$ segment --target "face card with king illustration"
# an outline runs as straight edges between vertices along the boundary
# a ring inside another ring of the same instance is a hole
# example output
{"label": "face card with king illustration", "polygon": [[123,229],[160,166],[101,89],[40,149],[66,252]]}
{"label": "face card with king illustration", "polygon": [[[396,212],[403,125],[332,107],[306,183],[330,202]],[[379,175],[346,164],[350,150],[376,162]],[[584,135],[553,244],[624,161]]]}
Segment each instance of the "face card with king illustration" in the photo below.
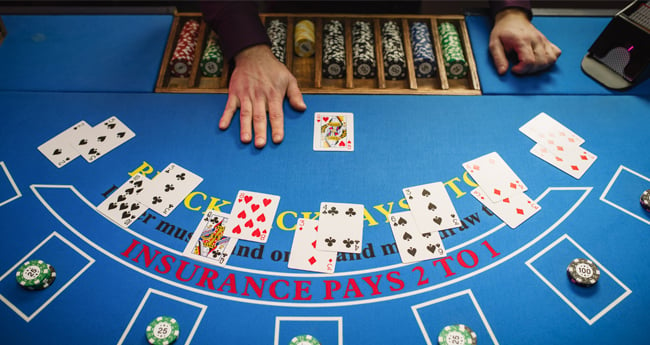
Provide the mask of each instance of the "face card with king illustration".
{"label": "face card with king illustration", "polygon": [[238,239],[234,238],[230,238],[223,235],[230,216],[226,214],[212,210],[204,214],[196,228],[189,242],[183,251],[183,255],[204,262],[221,266],[226,265],[237,243]]}

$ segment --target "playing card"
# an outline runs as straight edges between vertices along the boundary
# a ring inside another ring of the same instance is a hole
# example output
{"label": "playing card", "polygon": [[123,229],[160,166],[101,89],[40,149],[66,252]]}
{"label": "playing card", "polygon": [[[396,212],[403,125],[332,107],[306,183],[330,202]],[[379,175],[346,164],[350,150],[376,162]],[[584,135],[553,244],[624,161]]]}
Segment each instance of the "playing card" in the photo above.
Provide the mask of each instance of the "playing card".
{"label": "playing card", "polygon": [[547,114],[542,112],[518,129],[523,133],[533,140],[539,143],[546,141],[552,141],[561,144],[577,146],[583,144],[585,140],[570,130]]}
{"label": "playing card", "polygon": [[533,154],[538,157],[575,178],[580,179],[583,175],[595,161],[597,157],[596,155],[580,147],[570,146],[554,146],[548,147],[538,143],[529,151]]}
{"label": "playing card", "polygon": [[75,150],[72,143],[76,141],[77,136],[85,131],[89,131],[91,128],[85,121],[81,121],[60,133],[38,147],[38,150],[44,155],[58,168],[62,167],[70,162],[78,156],[79,156],[79,152]]}
{"label": "playing card", "polygon": [[245,191],[239,191],[231,212],[231,220],[227,225],[225,231],[225,236],[263,243],[267,242],[275,217],[280,200],[280,196],[255,192]]}
{"label": "playing card", "polygon": [[542,208],[524,193],[516,193],[497,202],[491,202],[484,191],[479,186],[470,192],[474,197],[487,207],[503,221],[509,226],[514,229]]}
{"label": "playing card", "polygon": [[462,164],[464,167],[483,190],[491,201],[496,202],[501,200],[508,196],[526,191],[527,187],[502,158],[497,152],[492,152]]}
{"label": "playing card", "polygon": [[315,248],[318,240],[319,222],[314,220],[299,218],[295,229],[288,265],[289,268],[316,272],[329,273],[334,273],[337,256],[337,252],[327,251],[321,251]]}
{"label": "playing card", "polygon": [[392,214],[389,216],[391,227],[401,259],[403,263],[408,263],[446,256],[446,251],[444,247],[438,231],[433,230],[424,232],[421,232],[416,225],[412,213],[407,211]]}
{"label": "playing card", "polygon": [[147,206],[143,205],[137,200],[137,196],[143,192],[151,181],[139,173],[130,178],[124,183],[99,205],[97,206],[97,210],[115,222],[124,227],[128,227],[141,215],[147,210]]}
{"label": "playing card", "polygon": [[204,214],[194,232],[189,242],[183,251],[183,255],[200,261],[221,266],[225,266],[233,251],[236,246],[238,239],[224,236],[225,227],[229,220],[229,215],[212,210]]}
{"label": "playing card", "polygon": [[364,205],[358,204],[338,203],[328,202],[322,202],[320,207],[319,226],[317,248],[319,250],[355,253],[361,253],[362,245]]}
{"label": "playing card", "polygon": [[78,135],[73,146],[88,162],[92,162],[105,155],[112,150],[134,137],[135,133],[131,130],[114,115],[94,127],[90,130],[83,133],[83,135]]}
{"label": "playing card", "polygon": [[423,232],[437,231],[462,226],[453,204],[442,182],[436,182],[423,185],[405,188],[403,190],[405,197],[418,228]]}
{"label": "playing card", "polygon": [[354,128],[353,113],[316,112],[314,119],[313,151],[354,151]]}
{"label": "playing card", "polygon": [[201,183],[203,178],[172,162],[159,174],[152,179],[150,184],[142,193],[138,195],[138,200],[151,209],[164,216],[168,215],[179,205],[181,201]]}

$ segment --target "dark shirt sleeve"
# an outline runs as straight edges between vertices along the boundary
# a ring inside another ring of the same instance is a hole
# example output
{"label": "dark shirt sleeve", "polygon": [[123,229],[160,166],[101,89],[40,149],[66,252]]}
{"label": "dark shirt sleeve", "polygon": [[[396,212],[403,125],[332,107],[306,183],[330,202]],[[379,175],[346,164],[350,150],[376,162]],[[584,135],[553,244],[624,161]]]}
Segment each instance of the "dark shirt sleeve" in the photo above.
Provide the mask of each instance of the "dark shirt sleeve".
{"label": "dark shirt sleeve", "polygon": [[208,27],[212,28],[219,36],[225,59],[230,60],[238,53],[244,49],[254,45],[263,44],[270,45],[270,41],[263,25],[259,17],[258,9],[255,3],[246,1],[238,1],[234,0],[226,1],[217,1],[201,0],[201,10]]}
{"label": "dark shirt sleeve", "polygon": [[490,0],[490,11],[493,19],[497,13],[507,8],[518,8],[524,11],[527,15],[529,19],[532,19],[531,5],[529,0]]}

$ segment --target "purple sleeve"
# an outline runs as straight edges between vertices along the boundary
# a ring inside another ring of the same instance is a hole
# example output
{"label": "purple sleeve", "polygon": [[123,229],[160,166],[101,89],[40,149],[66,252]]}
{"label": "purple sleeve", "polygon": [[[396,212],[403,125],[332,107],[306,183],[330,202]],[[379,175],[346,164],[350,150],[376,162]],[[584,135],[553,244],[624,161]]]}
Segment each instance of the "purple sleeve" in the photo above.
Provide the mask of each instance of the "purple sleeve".
{"label": "purple sleeve", "polygon": [[523,10],[527,15],[529,19],[532,19],[531,5],[529,0],[490,0],[490,11],[493,19],[498,12],[507,8],[519,8]]}
{"label": "purple sleeve", "polygon": [[270,41],[263,25],[259,17],[258,9],[255,3],[246,1],[217,1],[201,0],[201,7],[203,16],[208,26],[214,30],[219,36],[225,59],[230,60],[238,53],[244,49],[253,45],[264,44],[270,45]]}

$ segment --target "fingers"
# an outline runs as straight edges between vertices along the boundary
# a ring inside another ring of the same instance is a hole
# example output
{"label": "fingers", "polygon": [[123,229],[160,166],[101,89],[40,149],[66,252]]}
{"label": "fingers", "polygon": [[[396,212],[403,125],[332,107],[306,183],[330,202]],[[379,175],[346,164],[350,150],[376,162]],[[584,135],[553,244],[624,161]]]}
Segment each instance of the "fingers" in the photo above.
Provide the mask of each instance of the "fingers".
{"label": "fingers", "polygon": [[252,115],[253,128],[255,135],[255,139],[254,144],[256,148],[262,148],[266,145],[267,135],[267,128],[266,105],[266,100],[262,98],[255,101],[253,108],[253,117]]}
{"label": "fingers", "polygon": [[505,53],[505,49],[503,45],[499,39],[495,38],[490,40],[489,47],[490,52],[492,56],[495,67],[499,75],[503,75],[507,71],[508,67],[508,61]]}
{"label": "fingers", "polygon": [[252,133],[251,126],[253,119],[253,105],[249,99],[245,99],[241,101],[240,110],[240,138],[243,143],[250,143],[252,139]]}
{"label": "fingers", "polygon": [[284,133],[283,114],[282,105],[283,99],[279,98],[274,98],[269,100],[268,104],[268,108],[269,120],[271,127],[271,134],[272,142],[276,144],[281,143],[284,137]]}
{"label": "fingers", "polygon": [[531,44],[522,44],[515,47],[515,51],[518,57],[519,63],[512,67],[512,72],[519,74],[523,74],[530,73],[536,68],[537,57]]}
{"label": "fingers", "polygon": [[290,105],[295,109],[299,111],[305,111],[307,107],[304,102],[302,94],[298,86],[296,79],[292,78],[289,83],[287,90],[287,96],[289,100]]}
{"label": "fingers", "polygon": [[229,95],[227,102],[219,122],[219,128],[222,130],[226,130],[229,126],[235,113],[240,106],[238,97],[233,95]]}

